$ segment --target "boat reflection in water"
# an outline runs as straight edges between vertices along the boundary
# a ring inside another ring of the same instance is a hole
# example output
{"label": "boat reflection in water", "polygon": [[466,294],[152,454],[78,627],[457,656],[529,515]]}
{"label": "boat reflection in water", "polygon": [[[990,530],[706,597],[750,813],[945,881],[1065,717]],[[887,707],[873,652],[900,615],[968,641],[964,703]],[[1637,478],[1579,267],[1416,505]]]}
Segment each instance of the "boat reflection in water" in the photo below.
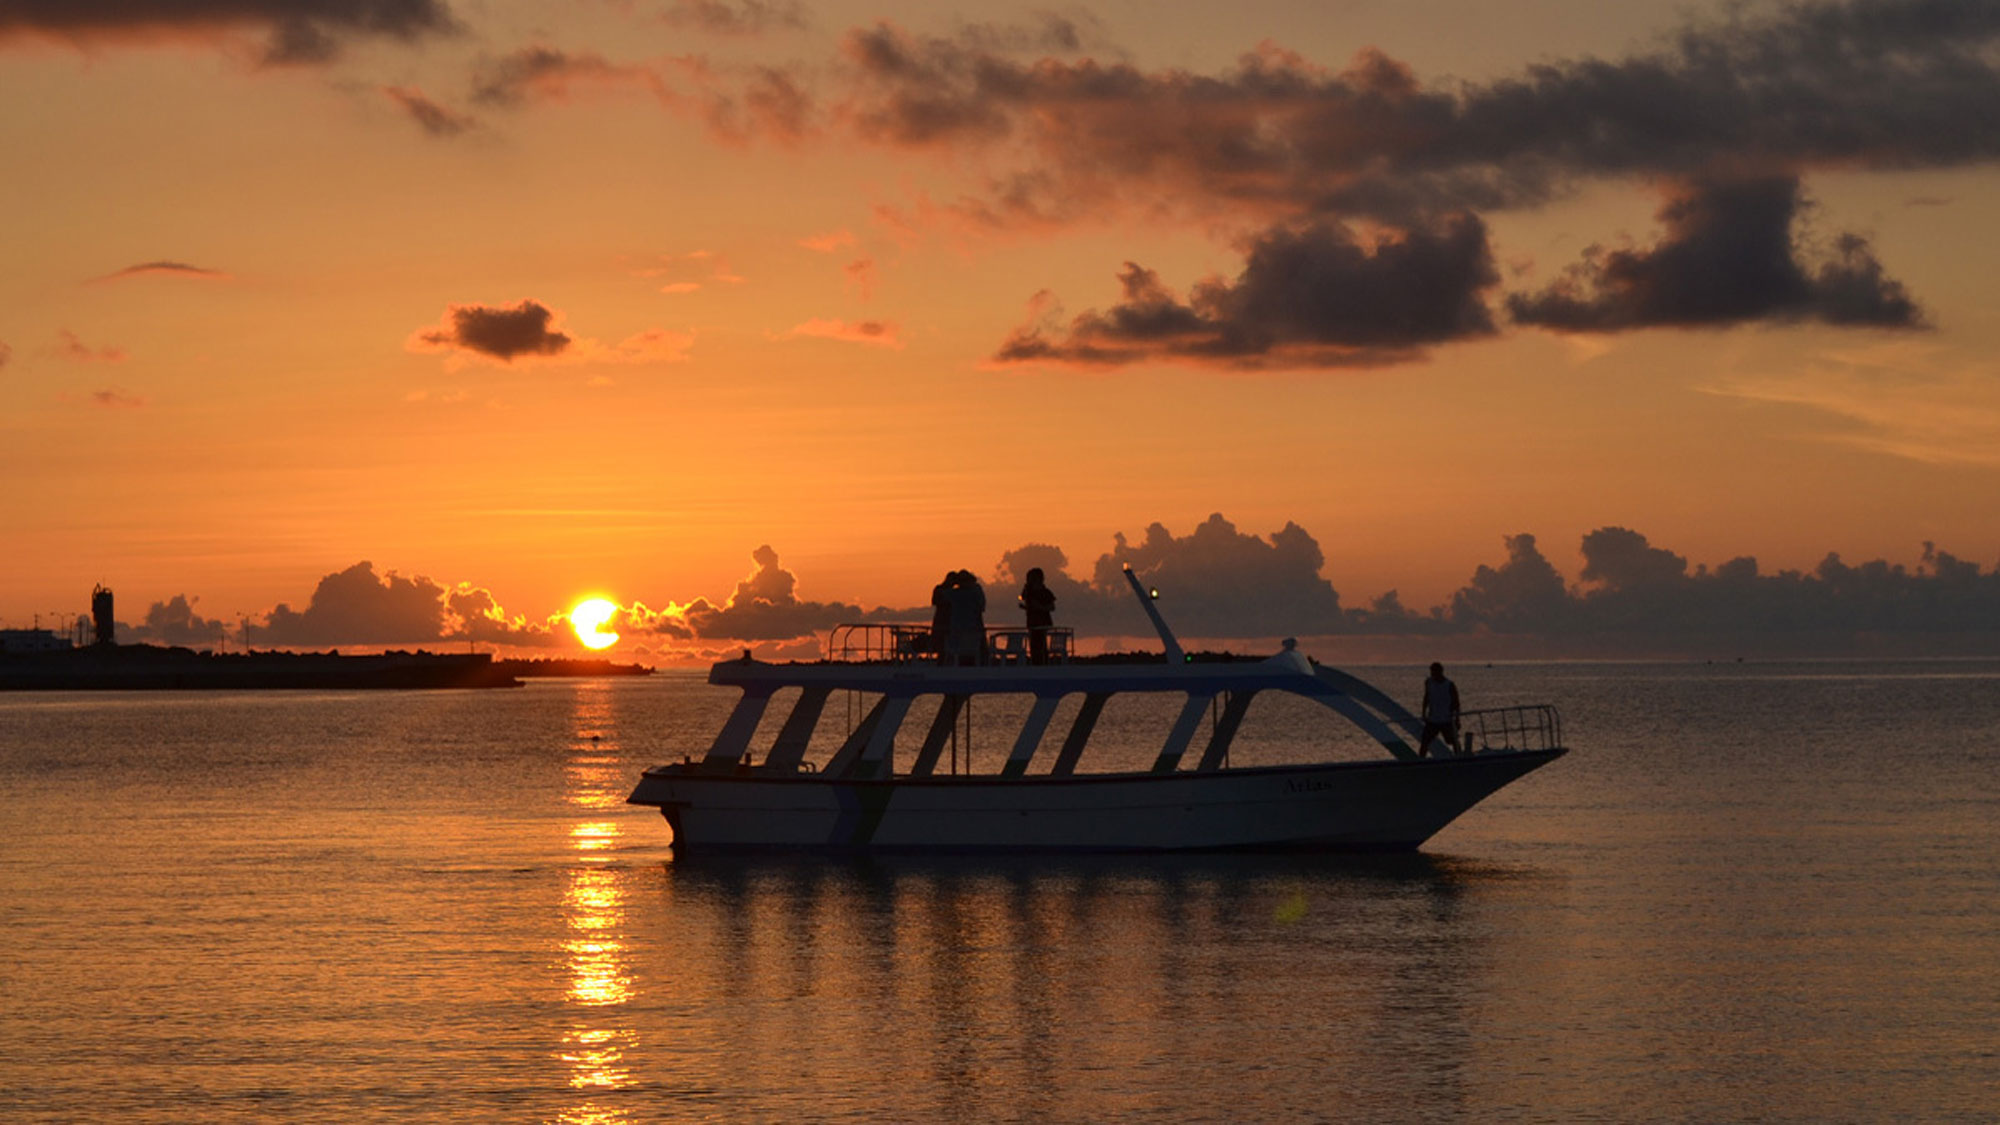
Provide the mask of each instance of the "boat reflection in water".
{"label": "boat reflection in water", "polygon": [[[1206,1120],[1386,1113],[1462,1102],[1482,1023],[1475,998],[1492,993],[1485,979],[1528,953],[1491,910],[1535,873],[1415,855],[1366,857],[1168,856],[827,860],[706,856],[669,865],[664,901],[643,911],[666,928],[647,948],[672,951],[672,962],[637,966],[644,979],[671,976],[685,1023],[676,1034],[672,1083],[683,1091],[757,1089],[760,1109],[779,1119],[1109,1119],[1133,1115]],[[1421,1095],[1399,1089],[1417,1071],[1428,1074]],[[1343,1084],[1298,1080],[1323,1069]]]}
{"label": "boat reflection in water", "polygon": [[568,1084],[583,1099],[565,1109],[557,1120],[576,1125],[603,1125],[631,1120],[629,1108],[604,1103],[603,1095],[634,1087],[636,1078],[626,1058],[638,1039],[623,1011],[634,995],[624,930],[627,920],[620,870],[612,865],[621,836],[620,824],[601,815],[624,797],[609,684],[585,681],[576,684],[575,732],[565,769],[568,804],[586,814],[598,815],[572,824],[568,836],[576,860],[567,873],[562,909],[566,932],[562,945],[569,977],[564,1000],[567,1019],[558,1055],[568,1071]]}

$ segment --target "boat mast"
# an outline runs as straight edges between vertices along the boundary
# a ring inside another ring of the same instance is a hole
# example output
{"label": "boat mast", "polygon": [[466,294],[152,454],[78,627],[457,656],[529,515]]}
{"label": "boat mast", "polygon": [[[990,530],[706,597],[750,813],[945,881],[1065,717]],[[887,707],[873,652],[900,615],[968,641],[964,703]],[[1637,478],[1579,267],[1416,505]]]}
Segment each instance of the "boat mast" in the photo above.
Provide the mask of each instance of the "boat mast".
{"label": "boat mast", "polygon": [[1160,595],[1157,588],[1144,587],[1128,562],[1123,568],[1124,575],[1165,645],[1167,663],[1180,664],[1186,662],[1186,657],[1171,630],[1154,604]]}

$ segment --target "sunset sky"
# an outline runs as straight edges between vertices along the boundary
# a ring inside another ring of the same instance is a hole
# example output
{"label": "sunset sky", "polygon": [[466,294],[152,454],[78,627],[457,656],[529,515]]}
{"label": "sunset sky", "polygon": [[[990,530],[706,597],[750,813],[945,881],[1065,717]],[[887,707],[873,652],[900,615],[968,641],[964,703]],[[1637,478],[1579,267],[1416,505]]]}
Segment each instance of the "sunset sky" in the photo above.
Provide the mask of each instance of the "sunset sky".
{"label": "sunset sky", "polygon": [[1767,573],[1841,557],[1917,566],[1926,540],[1991,570],[2000,555],[2000,321],[1990,280],[2000,242],[2000,3],[1105,2],[1059,7],[713,0],[176,0],[0,0],[0,514],[4,624],[83,609],[95,581],[117,590],[123,620],[179,595],[208,619],[261,621],[357,564],[482,593],[506,615],[541,622],[591,593],[661,609],[729,599],[766,545],[803,598],[865,607],[922,605],[945,569],[992,573],[1003,554],[1033,543],[1061,547],[1078,579],[1123,535],[1190,535],[1216,512],[1248,537],[1305,529],[1344,605],[1438,606],[1522,532],[1573,582],[1587,532],[1623,526],[1701,566],[1753,555]]}

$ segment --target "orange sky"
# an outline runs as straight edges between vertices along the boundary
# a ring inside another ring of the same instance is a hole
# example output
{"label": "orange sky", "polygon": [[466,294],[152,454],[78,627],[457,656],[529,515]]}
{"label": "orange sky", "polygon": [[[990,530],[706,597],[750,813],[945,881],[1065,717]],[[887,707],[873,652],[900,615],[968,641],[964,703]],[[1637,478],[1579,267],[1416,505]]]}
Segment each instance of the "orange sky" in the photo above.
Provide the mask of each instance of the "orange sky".
{"label": "orange sky", "polygon": [[[1080,576],[1113,540],[1157,521],[1182,534],[1216,511],[1255,535],[1298,522],[1326,551],[1325,575],[1351,605],[1396,588],[1410,607],[1436,605],[1523,531],[1572,577],[1583,533],[1622,524],[1702,564],[1753,554],[1769,569],[1812,566],[1828,551],[1913,564],[1926,539],[1988,566],[2000,555],[2000,324],[1985,279],[2000,235],[2000,194],[1982,151],[1904,158],[1718,150],[1709,161],[1572,168],[1535,199],[1478,208],[1495,277],[1478,291],[1493,329],[1336,364],[1282,348],[1246,363],[1150,352],[1116,366],[996,360],[1040,292],[1061,305],[1042,338],[1062,344],[1077,314],[1116,306],[1125,262],[1150,268],[1178,303],[1207,277],[1233,283],[1265,232],[1336,220],[1369,251],[1445,221],[1319,206],[1290,186],[1256,198],[1206,182],[1209,167],[1122,169],[1116,136],[1042,137],[1076,102],[1021,109],[1000,140],[969,125],[940,139],[889,138],[868,124],[884,79],[860,73],[857,28],[1036,68],[1040,59],[1222,81],[1259,47],[1287,75],[1341,76],[1367,47],[1400,62],[1424,92],[1521,79],[1534,64],[1657,53],[1689,13],[1670,3],[1097,4],[1071,10],[1065,34],[1030,7],[689,2],[548,5],[407,0],[406,11],[449,15],[399,35],[328,23],[319,56],[273,59],[286,27],[245,4],[169,27],[121,25],[116,13],[63,25],[0,14],[0,215],[0,453],[4,623],[82,609],[94,581],[118,590],[124,617],[178,593],[222,619],[305,603],[319,577],[357,563],[487,588],[511,612],[538,619],[593,591],[654,604],[724,598],[769,543],[812,599],[910,606],[948,566],[988,571],[1003,552],[1034,541],[1062,546]],[[1560,332],[1509,319],[1506,295],[1541,292],[1591,247],[1653,248],[1692,175],[1794,174],[1802,264],[1849,233],[1921,309],[1921,328],[1841,325],[1805,306],[1711,323]],[[452,308],[506,309],[545,307],[559,350],[500,359],[450,341]],[[517,51],[560,51],[568,66],[495,92]],[[1046,184],[1035,215],[1005,210],[1007,183]],[[796,121],[773,104],[773,73],[809,101]],[[1176,130],[1181,106],[1117,119]]]}

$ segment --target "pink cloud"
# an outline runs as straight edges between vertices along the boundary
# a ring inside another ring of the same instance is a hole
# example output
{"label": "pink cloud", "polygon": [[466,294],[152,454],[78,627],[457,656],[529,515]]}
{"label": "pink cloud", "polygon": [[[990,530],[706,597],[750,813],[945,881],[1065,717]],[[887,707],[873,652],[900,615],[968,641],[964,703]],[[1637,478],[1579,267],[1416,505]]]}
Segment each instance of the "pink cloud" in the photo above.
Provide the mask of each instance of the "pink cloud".
{"label": "pink cloud", "polygon": [[858,240],[852,232],[845,229],[819,234],[800,239],[798,243],[801,247],[821,253],[831,253],[844,248],[857,245]]}

